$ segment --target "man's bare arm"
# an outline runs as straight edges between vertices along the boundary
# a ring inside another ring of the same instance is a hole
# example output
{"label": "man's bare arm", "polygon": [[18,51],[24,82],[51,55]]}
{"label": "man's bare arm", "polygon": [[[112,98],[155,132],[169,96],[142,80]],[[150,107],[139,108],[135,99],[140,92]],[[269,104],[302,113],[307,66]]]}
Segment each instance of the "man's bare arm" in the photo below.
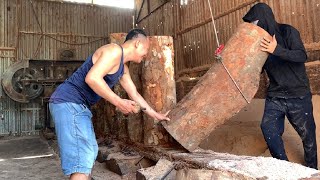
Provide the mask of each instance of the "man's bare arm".
{"label": "man's bare arm", "polygon": [[125,64],[125,71],[123,76],[120,80],[120,83],[122,87],[123,87],[131,99],[133,100],[137,103],[143,108],[145,108],[144,112],[150,116],[151,117],[157,120],[170,120],[167,116],[166,118],[166,114],[157,113],[154,109],[149,106],[149,105],[145,100],[139,93],[136,88],[131,78],[128,67]]}
{"label": "man's bare arm", "polygon": [[119,66],[120,62],[121,54],[122,52],[120,47],[114,44],[111,44],[107,47],[103,47],[106,49],[102,50],[101,54],[96,61],[92,67],[89,71],[85,79],[85,81],[93,91],[97,93],[100,96],[119,108],[119,110],[126,114],[129,113],[133,112],[134,108],[134,102],[129,100],[122,99],[113,92],[103,78],[114,69],[114,68]]}

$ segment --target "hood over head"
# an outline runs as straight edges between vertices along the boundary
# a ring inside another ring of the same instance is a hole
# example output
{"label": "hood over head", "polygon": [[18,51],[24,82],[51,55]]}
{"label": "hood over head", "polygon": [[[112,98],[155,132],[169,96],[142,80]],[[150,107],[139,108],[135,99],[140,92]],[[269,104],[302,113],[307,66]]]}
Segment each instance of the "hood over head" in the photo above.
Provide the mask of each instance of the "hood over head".
{"label": "hood over head", "polygon": [[265,30],[271,35],[273,35],[279,33],[279,26],[275,19],[272,9],[266,4],[264,3],[257,3],[252,7],[242,19],[246,22],[248,22],[250,23],[254,21],[259,20],[257,25]]}

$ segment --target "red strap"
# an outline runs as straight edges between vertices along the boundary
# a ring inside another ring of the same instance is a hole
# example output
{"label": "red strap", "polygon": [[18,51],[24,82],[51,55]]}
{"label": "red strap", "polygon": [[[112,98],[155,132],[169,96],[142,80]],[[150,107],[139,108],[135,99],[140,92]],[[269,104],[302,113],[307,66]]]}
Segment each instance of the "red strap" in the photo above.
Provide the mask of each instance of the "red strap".
{"label": "red strap", "polygon": [[215,56],[216,56],[220,55],[224,48],[224,46],[222,43],[215,51]]}

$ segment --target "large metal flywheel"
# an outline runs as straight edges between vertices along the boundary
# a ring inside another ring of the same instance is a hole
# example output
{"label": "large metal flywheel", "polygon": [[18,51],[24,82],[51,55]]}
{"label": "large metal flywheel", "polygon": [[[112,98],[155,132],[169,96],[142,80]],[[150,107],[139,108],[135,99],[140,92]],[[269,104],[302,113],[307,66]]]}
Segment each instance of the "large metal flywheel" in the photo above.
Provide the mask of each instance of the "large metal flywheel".
{"label": "large metal flywheel", "polygon": [[9,66],[8,68],[4,73],[2,77],[2,86],[6,94],[12,99],[18,102],[24,103],[28,103],[31,100],[36,98],[42,94],[43,90],[43,85],[34,81],[39,74],[40,73],[36,70],[38,69],[33,69],[28,67],[28,63],[24,61],[22,61]]}

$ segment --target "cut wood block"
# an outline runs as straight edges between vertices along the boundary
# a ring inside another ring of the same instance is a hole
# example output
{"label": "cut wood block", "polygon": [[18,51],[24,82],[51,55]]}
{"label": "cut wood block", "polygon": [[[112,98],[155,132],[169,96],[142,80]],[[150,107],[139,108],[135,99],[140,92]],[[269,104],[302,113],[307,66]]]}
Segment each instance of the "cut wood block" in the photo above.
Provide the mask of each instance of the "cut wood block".
{"label": "cut wood block", "polygon": [[261,28],[255,25],[248,23],[243,23],[238,27],[236,31],[227,43],[222,53],[222,59],[217,61],[207,72],[192,89],[177,105],[169,114],[170,121],[162,123],[166,130],[184,147],[190,151],[195,150],[198,146],[213,130],[236,114],[252,100],[258,89],[262,68],[269,54],[260,50],[260,44],[263,37],[267,37],[271,38],[269,34]]}
{"label": "cut wood block", "polygon": [[111,171],[116,173],[120,175],[125,175],[127,174],[136,172],[138,169],[151,167],[151,166],[155,165],[154,161],[151,160],[147,158],[139,156],[127,156],[120,152],[116,152],[118,153],[112,153],[108,154],[106,160],[105,158],[106,166],[110,171]]}
{"label": "cut wood block", "polygon": [[174,165],[172,162],[165,159],[160,159],[155,166],[149,167],[150,168],[139,169],[137,172],[136,176],[137,180],[153,180],[168,179],[175,179],[175,176]]}
{"label": "cut wood block", "polygon": [[122,175],[126,175],[126,174],[135,172],[140,168],[138,164],[136,164],[141,158],[141,156],[126,156],[121,153],[115,153],[108,155],[106,162],[106,166],[109,170],[122,176]]}

